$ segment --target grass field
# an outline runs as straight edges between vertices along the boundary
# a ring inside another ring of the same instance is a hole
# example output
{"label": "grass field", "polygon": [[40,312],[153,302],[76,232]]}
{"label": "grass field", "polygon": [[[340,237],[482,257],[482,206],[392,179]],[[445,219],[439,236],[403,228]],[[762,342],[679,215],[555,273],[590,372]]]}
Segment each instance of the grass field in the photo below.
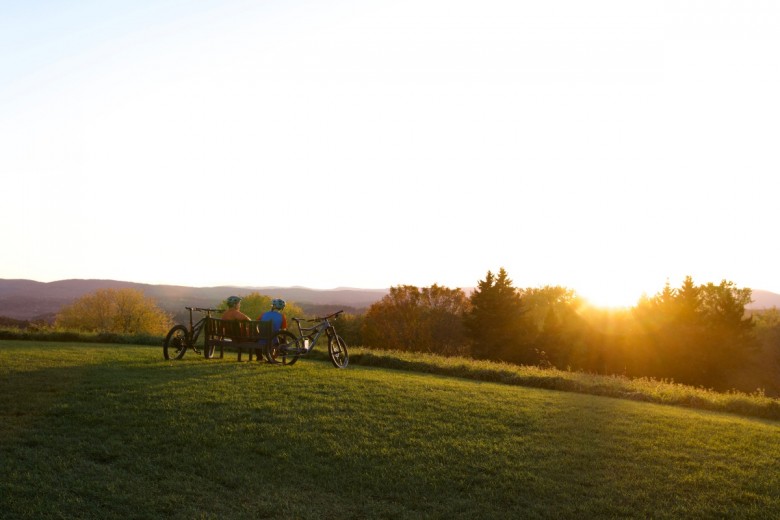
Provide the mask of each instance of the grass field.
{"label": "grass field", "polygon": [[235,361],[235,354],[210,362],[189,354],[183,361],[163,362],[160,347],[3,341],[0,352],[0,518],[616,518],[780,518],[780,422],[621,399],[355,365],[339,371],[326,362],[304,359],[291,368]]}

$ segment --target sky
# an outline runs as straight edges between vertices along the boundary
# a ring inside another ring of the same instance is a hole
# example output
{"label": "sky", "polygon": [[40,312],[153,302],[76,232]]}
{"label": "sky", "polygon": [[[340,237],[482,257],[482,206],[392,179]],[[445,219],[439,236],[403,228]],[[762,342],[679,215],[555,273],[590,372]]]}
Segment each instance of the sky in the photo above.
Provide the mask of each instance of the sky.
{"label": "sky", "polygon": [[517,288],[563,285],[599,305],[629,305],[691,275],[696,283],[732,281],[738,286],[780,292],[780,248],[777,244],[780,113],[780,3],[770,0],[544,0],[318,0],[120,0],[0,1],[0,278],[23,278],[46,282],[77,277],[206,287],[223,285],[385,288],[397,285],[471,287],[503,266]]}

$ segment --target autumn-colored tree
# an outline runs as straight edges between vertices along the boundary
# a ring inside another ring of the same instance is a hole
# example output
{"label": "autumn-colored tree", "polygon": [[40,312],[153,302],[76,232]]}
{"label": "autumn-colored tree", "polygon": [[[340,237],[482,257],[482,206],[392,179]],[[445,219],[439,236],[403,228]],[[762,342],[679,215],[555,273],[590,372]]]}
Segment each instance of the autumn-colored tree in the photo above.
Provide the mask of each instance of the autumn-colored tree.
{"label": "autumn-colored tree", "polygon": [[362,339],[365,344],[381,348],[412,351],[433,352],[448,355],[464,353],[466,341],[464,335],[462,316],[468,308],[468,301],[462,289],[451,289],[433,284],[430,288],[420,288],[408,285],[392,287],[387,295],[370,307],[363,320]]}
{"label": "autumn-colored tree", "polygon": [[93,332],[104,332],[124,334],[137,334],[164,335],[172,325],[171,317],[159,308],[154,300],[144,296],[142,291],[134,289],[102,289],[78,299],[71,304],[62,308],[56,318],[55,325],[60,328]]}

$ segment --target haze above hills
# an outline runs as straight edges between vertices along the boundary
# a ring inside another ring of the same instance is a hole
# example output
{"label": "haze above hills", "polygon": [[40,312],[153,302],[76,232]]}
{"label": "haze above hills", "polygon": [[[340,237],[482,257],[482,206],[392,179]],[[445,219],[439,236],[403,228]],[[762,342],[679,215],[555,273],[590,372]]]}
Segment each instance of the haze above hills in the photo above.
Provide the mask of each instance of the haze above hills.
{"label": "haze above hills", "polygon": [[292,301],[299,305],[307,312],[315,313],[337,307],[353,313],[363,311],[387,294],[389,290],[340,288],[329,290],[320,290],[301,287],[238,287],[230,286],[208,287],[193,287],[166,285],[155,285],[113,280],[76,279],[47,282],[18,279],[0,279],[0,315],[20,320],[49,319],[63,307],[78,298],[101,289],[124,289],[128,288],[140,290],[147,296],[155,299],[161,308],[175,315],[181,314],[185,306],[214,307],[231,295],[244,295],[255,292]]}
{"label": "haze above hills", "polygon": [[[167,285],[155,285],[113,280],[75,279],[47,282],[19,279],[0,279],[0,315],[19,320],[50,319],[64,306],[80,297],[100,289],[112,288],[117,289],[129,288],[141,290],[146,296],[156,299],[161,308],[175,315],[181,315],[185,306],[214,307],[231,294],[244,295],[255,292],[292,301],[311,313],[328,312],[332,309],[340,308],[353,313],[362,312],[387,294],[389,289],[338,288],[329,290],[312,289],[303,287],[238,287],[234,286],[194,287]],[[780,294],[753,288],[753,303],[747,306],[749,309],[780,308]]]}

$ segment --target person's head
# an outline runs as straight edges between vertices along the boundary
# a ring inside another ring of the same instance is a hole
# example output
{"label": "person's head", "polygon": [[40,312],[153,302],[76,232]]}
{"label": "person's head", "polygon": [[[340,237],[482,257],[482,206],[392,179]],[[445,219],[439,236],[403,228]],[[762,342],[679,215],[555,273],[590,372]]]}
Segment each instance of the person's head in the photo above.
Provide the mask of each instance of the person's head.
{"label": "person's head", "polygon": [[279,311],[283,310],[286,304],[285,300],[279,299],[275,299],[273,300],[272,301],[272,305],[271,309]]}
{"label": "person's head", "polygon": [[238,307],[241,301],[241,298],[237,296],[231,296],[227,298],[227,304],[229,308],[234,308]]}

